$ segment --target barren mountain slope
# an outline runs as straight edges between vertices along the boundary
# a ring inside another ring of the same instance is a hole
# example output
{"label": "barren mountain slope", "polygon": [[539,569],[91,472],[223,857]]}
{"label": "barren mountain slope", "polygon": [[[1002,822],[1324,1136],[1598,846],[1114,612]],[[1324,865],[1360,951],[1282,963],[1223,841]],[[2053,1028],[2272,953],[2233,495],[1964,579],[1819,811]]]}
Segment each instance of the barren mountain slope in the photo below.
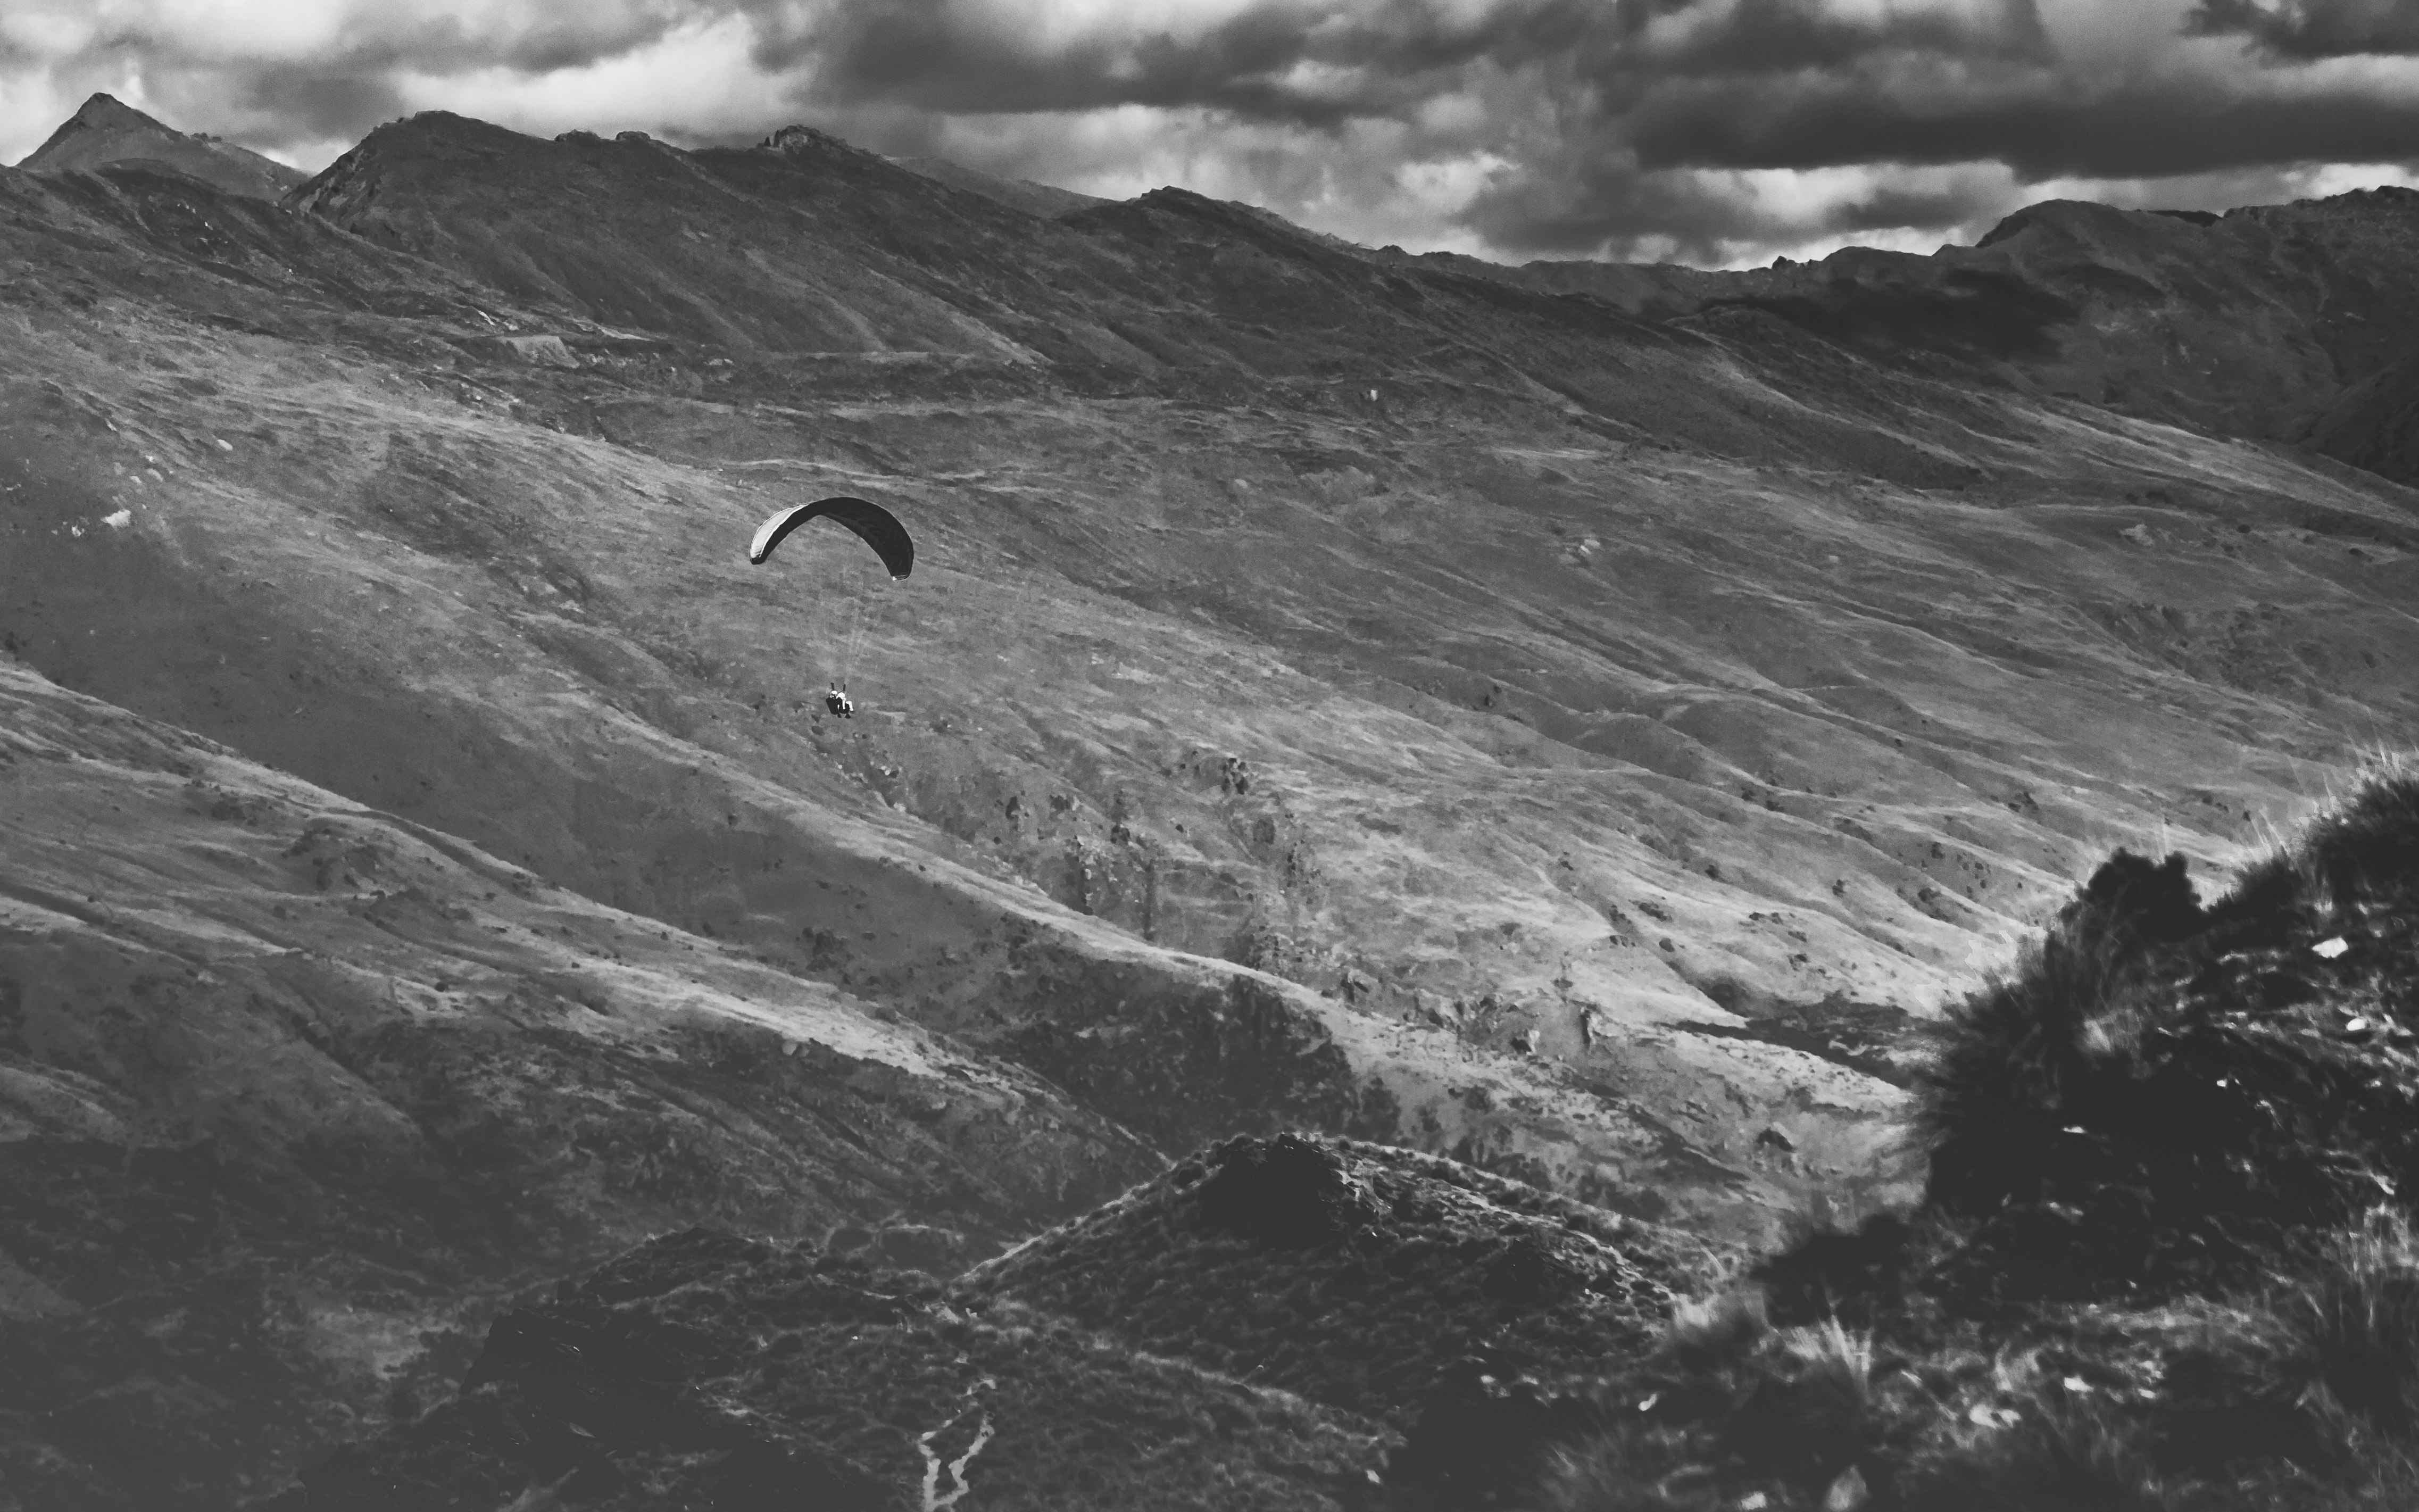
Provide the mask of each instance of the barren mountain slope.
{"label": "barren mountain slope", "polygon": [[232,193],[273,201],[304,180],[307,175],[219,138],[178,131],[103,93],[94,95],[38,149],[15,165],[22,170],[53,175],[116,165],[157,166],[207,182]]}

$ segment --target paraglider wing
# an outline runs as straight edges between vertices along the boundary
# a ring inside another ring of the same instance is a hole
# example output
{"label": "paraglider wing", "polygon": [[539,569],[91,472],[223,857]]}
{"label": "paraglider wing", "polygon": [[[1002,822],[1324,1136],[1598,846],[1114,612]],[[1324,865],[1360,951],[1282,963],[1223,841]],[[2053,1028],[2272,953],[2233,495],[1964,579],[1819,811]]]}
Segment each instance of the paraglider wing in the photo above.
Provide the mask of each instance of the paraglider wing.
{"label": "paraglider wing", "polygon": [[777,512],[760,526],[748,548],[749,563],[760,565],[789,534],[818,517],[827,517],[855,533],[876,551],[895,580],[908,577],[912,569],[916,547],[902,524],[886,509],[861,499],[838,495]]}

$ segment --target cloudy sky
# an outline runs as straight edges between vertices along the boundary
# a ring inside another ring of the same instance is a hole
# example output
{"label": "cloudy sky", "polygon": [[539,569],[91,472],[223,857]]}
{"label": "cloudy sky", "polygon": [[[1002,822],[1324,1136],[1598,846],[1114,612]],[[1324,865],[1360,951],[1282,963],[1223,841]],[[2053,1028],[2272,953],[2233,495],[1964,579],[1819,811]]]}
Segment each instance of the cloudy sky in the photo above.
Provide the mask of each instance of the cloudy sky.
{"label": "cloudy sky", "polygon": [[641,130],[687,145],[747,142],[802,120],[891,155],[936,154],[995,172],[1120,198],[1166,183],[1254,202],[1351,240],[1502,258],[1602,257],[1739,266],[1858,242],[1920,251],[1974,237],[2017,205],[2061,195],[2150,207],[2224,208],[2383,183],[2411,184],[2419,166],[2419,0],[6,0],[0,7],[0,162],[27,154],[92,91],[106,90],[183,130],[213,131],[314,172],[383,119],[444,108],[534,132]]}

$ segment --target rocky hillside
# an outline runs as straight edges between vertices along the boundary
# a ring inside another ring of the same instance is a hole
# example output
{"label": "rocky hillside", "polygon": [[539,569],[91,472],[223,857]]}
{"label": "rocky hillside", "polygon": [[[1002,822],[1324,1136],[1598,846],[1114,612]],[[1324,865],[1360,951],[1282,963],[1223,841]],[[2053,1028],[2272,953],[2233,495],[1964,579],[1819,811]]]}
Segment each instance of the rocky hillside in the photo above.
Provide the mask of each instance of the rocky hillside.
{"label": "rocky hillside", "polygon": [[[276,1079],[147,1061],[145,999],[79,1033],[0,1048],[45,1109],[58,1086],[118,1121],[23,1121],[45,1248],[10,1250],[9,1358],[43,1361],[8,1386],[18,1458],[98,1505],[202,1505],[448,1377],[522,1282],[592,1264],[663,1227],[714,1222],[818,1242],[831,1227],[944,1228],[961,1259],[1029,1234],[1146,1173],[1237,1134],[1295,1126],[1444,1155],[1628,1220],[1768,1240],[1801,1211],[1913,1198],[1920,1163],[1898,1136],[1913,1061],[1905,1031],[2004,960],[2115,842],[2174,848],[2206,870],[2288,821],[2419,693],[2410,495],[2396,486],[2282,445],[2225,440],[1949,368],[1738,302],[1635,311],[1450,268],[1400,267],[1241,208],[1169,191],[1044,220],[810,132],[685,154],[646,139],[541,141],[444,116],[382,129],[279,207],[140,163],[61,175],[0,170],[0,646],[76,825],[8,820],[6,874],[38,879],[39,911],[0,939],[49,964],[79,897],[177,926],[190,969],[245,984],[212,1003]],[[126,1121],[173,1109],[242,1191],[354,1191],[293,1152],[328,1118],[393,1132],[340,1175],[416,1194],[316,1230],[309,1284],[280,1222],[193,1212],[199,1269],[160,1271],[150,1229],[100,1214],[159,1144]],[[94,731],[198,744],[241,796],[297,795],[229,825],[76,787],[118,748]],[[915,575],[890,586],[852,542],[797,537],[751,569],[746,533],[776,506],[828,491],[877,499],[911,521]],[[832,1092],[812,1034],[611,1029],[588,1016],[811,1014],[846,1051],[899,1071]],[[291,1304],[414,1319],[322,1370],[318,1324],[240,1356],[209,1343]],[[609,1143],[602,1165],[532,1133],[568,1104],[608,1126],[674,1124],[683,1154]],[[493,1213],[512,1190],[535,1227],[526,1267],[481,1219],[420,1272],[422,1212]],[[427,1082],[375,1082],[291,1017],[331,1013]],[[285,856],[321,816],[402,881]],[[1011,1109],[1039,1114],[1052,1152],[1021,1182],[992,1141]],[[326,986],[241,976],[291,946],[341,966]],[[155,1485],[103,1451],[127,1432],[183,1446]],[[163,1361],[144,1330],[171,1312],[206,1342]],[[847,676],[858,717],[824,717],[827,679]],[[33,1002],[49,965],[0,975]]]}

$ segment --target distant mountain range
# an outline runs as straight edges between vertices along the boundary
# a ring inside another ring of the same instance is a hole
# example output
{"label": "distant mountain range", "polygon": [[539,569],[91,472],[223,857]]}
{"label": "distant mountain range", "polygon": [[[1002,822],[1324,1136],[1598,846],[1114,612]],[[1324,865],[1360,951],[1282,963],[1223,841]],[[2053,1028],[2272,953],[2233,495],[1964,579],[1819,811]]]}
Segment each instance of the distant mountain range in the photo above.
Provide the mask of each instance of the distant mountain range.
{"label": "distant mountain range", "polygon": [[[1851,247],[1823,259],[1740,272],[1709,272],[1675,266],[1538,261],[1515,268],[1452,254],[1372,253],[1323,237],[1322,244],[1385,264],[1445,270],[1546,292],[1588,294],[1627,313],[1663,321],[1728,310],[1764,311],[1851,349],[1901,362],[1936,360],[1957,372],[2231,435],[2310,442],[2348,461],[2408,482],[2416,378],[2396,373],[2419,316],[2419,296],[2401,276],[2419,221],[2419,192],[2388,188],[2288,206],[2249,208],[2226,213],[2129,211],[2076,201],[2044,201],[2013,214],[1971,248],[1945,247],[1929,257]],[[104,94],[96,94],[19,168],[51,174],[118,164],[150,164],[189,175],[234,193],[278,199],[301,186],[300,173],[223,140],[179,132]],[[1092,195],[977,171],[936,157],[886,160],[917,175],[1037,217],[1056,219],[1109,204]],[[305,202],[343,217],[342,175]],[[361,175],[377,135],[347,158]],[[798,127],[785,140],[840,145]]]}

